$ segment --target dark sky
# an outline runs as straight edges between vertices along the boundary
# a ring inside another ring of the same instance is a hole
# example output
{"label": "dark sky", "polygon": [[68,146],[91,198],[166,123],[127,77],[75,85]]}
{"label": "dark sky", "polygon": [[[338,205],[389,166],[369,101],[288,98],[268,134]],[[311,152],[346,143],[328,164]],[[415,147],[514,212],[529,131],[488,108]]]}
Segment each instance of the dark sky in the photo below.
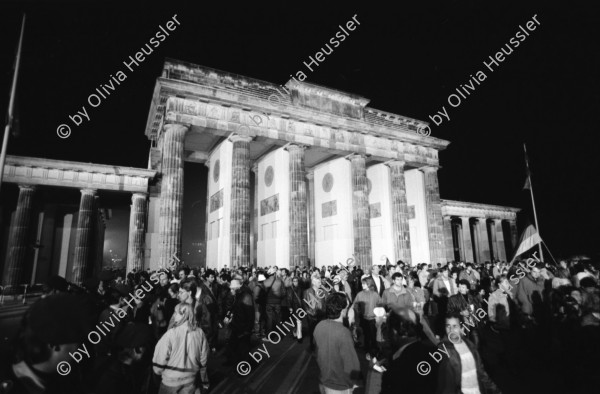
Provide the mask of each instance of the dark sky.
{"label": "dark sky", "polygon": [[[522,190],[525,177],[522,143],[528,143],[541,234],[554,254],[598,253],[599,215],[596,192],[599,172],[597,115],[600,103],[600,71],[599,40],[600,12],[586,3],[505,1],[497,6],[474,0],[385,3],[282,2],[270,6],[257,2],[193,2],[193,6],[178,2],[150,6],[147,2],[10,2],[0,4],[0,108],[6,109],[12,66],[22,11],[28,12],[20,88],[21,137],[10,139],[9,154],[140,167],[147,167],[149,142],[143,134],[153,90],[166,56],[284,85],[297,70],[307,70],[302,63],[317,51],[355,14],[361,25],[313,72],[308,74],[308,81],[368,97],[372,107],[424,120],[445,106],[451,119],[432,129],[432,135],[452,142],[440,155],[440,189],[442,198],[522,207],[521,225],[532,219],[529,194]],[[111,75],[124,68],[122,62],[139,50],[175,13],[182,24],[97,108],[90,110],[90,120],[72,129],[71,138],[58,139],[55,129],[78,111],[99,84],[108,83]],[[184,229],[184,253],[194,239],[201,240],[205,205],[191,207],[198,198],[205,199],[205,170],[194,167],[193,195],[186,194],[186,210],[196,210],[192,236]],[[541,25],[491,73],[483,65],[535,15]],[[486,71],[487,78],[457,108],[450,108],[447,97],[479,71]]]}

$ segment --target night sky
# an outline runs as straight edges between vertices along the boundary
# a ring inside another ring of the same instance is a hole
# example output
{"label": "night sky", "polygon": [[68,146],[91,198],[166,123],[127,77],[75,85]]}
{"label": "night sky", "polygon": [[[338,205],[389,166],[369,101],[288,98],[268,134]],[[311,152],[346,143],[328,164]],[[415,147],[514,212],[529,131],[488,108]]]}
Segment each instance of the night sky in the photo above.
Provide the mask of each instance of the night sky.
{"label": "night sky", "polygon": [[[519,227],[533,220],[529,192],[521,190],[526,179],[522,143],[528,144],[541,235],[554,255],[599,254],[600,218],[596,194],[599,171],[597,114],[600,104],[599,9],[570,2],[503,2],[493,6],[481,1],[432,1],[404,2],[400,5],[361,3],[300,2],[272,4],[196,1],[192,7],[174,2],[151,6],[146,2],[16,2],[0,4],[0,109],[6,110],[22,12],[28,12],[19,90],[20,136],[10,138],[9,154],[147,168],[150,141],[143,135],[154,87],[166,56],[283,85],[299,69],[307,74],[307,81],[370,98],[369,106],[426,121],[444,106],[450,117],[439,126],[432,125],[432,135],[452,142],[440,155],[439,179],[441,198],[522,207]],[[140,50],[175,13],[181,25],[133,71],[99,107],[89,110],[90,120],[75,128],[67,119],[87,103],[87,96],[119,70],[126,70],[122,62]],[[200,165],[186,164],[184,242],[184,255],[195,250],[192,243],[204,239],[205,191],[206,170]],[[354,15],[361,24],[311,73],[303,65]],[[483,65],[536,15],[541,25],[491,72]],[[449,107],[448,98],[461,85],[469,83],[479,70],[488,76],[457,108]],[[127,220],[117,219],[108,229],[107,236],[121,251]],[[59,139],[55,129],[64,122],[73,126],[69,139]],[[128,217],[128,196],[115,200],[123,207],[114,214]]]}

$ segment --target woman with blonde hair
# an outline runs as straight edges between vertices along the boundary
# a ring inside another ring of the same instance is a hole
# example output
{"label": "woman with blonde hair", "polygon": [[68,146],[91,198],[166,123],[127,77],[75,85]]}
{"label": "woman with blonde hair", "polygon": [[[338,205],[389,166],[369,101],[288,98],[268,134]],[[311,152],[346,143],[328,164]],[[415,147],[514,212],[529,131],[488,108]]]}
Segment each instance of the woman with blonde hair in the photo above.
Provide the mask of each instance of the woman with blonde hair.
{"label": "woman with blonde hair", "polygon": [[[162,379],[158,394],[193,394],[196,390],[198,381],[202,380],[206,382],[206,377],[201,375],[205,375],[209,348],[207,340],[202,330],[197,324],[194,313],[194,307],[186,303],[180,303],[176,307],[168,329],[156,346],[153,359],[153,368],[155,373],[161,375]],[[203,388],[207,389],[209,384],[205,383]]]}

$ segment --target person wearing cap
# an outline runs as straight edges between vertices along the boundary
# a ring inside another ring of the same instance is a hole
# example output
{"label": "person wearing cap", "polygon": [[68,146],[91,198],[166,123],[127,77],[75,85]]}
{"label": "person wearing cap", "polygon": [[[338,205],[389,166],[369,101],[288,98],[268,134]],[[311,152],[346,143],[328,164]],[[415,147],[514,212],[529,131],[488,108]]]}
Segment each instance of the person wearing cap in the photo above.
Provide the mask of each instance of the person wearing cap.
{"label": "person wearing cap", "polygon": [[129,323],[118,334],[115,341],[116,347],[116,352],[112,355],[107,367],[102,369],[101,374],[94,392],[96,394],[141,394],[146,392],[148,388],[146,384],[148,377],[145,373],[148,369],[137,367],[140,365],[150,366],[149,359],[146,357],[154,342],[152,329],[147,324],[141,323]]}
{"label": "person wearing cap", "polygon": [[8,393],[40,394],[44,393],[79,394],[85,391],[78,371],[71,371],[78,366],[70,354],[75,354],[83,363],[89,359],[90,347],[84,344],[86,337],[93,326],[94,317],[89,311],[93,309],[90,301],[86,298],[72,294],[61,293],[48,296],[35,302],[24,315],[15,342],[15,353],[12,359],[4,354],[0,358],[0,381]]}
{"label": "person wearing cap", "polygon": [[197,324],[193,305],[181,302],[177,306],[168,330],[159,341],[156,346],[152,360],[154,373],[161,376],[161,382],[158,394],[183,393],[194,393],[197,387],[196,381],[203,380],[207,386],[206,377],[200,372],[205,371],[209,353],[209,344],[202,330]]}
{"label": "person wearing cap", "polygon": [[251,347],[251,336],[254,326],[255,316],[255,312],[253,296],[247,287],[243,285],[241,279],[231,279],[230,290],[234,298],[232,307],[227,314],[227,316],[224,320],[225,324],[228,324],[231,331],[226,353],[228,358],[226,365],[232,365],[242,360],[243,357],[248,355]]}

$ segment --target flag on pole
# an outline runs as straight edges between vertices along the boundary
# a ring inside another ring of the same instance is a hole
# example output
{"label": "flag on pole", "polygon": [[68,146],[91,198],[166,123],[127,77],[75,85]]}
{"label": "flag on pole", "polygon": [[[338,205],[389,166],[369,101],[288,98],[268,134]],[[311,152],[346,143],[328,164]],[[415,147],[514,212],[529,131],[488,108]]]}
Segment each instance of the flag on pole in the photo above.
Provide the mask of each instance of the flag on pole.
{"label": "flag on pole", "polygon": [[542,240],[537,231],[533,225],[529,225],[525,230],[521,236],[519,246],[512,260],[513,261],[520,255],[542,242]]}
{"label": "flag on pole", "polygon": [[530,179],[531,175],[531,171],[530,170],[528,157],[525,144],[524,145],[525,162],[526,166],[526,174],[527,176],[523,190],[531,190],[531,183]]}

